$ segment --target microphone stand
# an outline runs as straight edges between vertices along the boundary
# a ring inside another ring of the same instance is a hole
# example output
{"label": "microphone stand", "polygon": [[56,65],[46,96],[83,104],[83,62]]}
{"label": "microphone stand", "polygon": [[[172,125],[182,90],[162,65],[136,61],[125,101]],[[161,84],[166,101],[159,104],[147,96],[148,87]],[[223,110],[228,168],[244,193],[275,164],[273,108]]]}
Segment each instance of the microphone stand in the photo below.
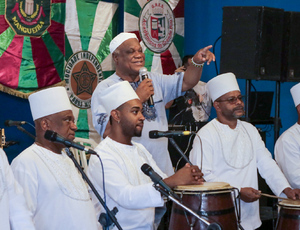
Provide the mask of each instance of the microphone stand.
{"label": "microphone stand", "polygon": [[180,148],[172,137],[169,137],[169,140],[173,146],[178,151],[185,161],[191,165],[191,166],[193,165],[187,157]]}
{"label": "microphone stand", "polygon": [[207,230],[221,230],[221,228],[219,224],[215,223],[211,223],[206,220],[203,218],[202,218],[196,213],[181,203],[170,194],[165,191],[165,190],[160,187],[156,185],[154,185],[154,188],[169,199],[171,200],[193,215],[198,219],[203,222],[208,226]]}
{"label": "microphone stand", "polygon": [[[81,173],[83,178],[88,184],[99,201],[106,211],[108,216],[116,226],[119,230],[123,230],[122,229],[117,220],[115,216],[116,212],[117,212],[115,207],[113,210],[114,211],[110,211],[101,197],[94,186],[85,173],[77,161],[74,157],[73,153],[68,149],[70,148],[67,148],[65,149],[67,154],[71,159],[74,163],[76,167],[80,172]],[[101,226],[102,224],[100,220]],[[105,227],[104,225],[103,227]]]}
{"label": "microphone stand", "polygon": [[26,134],[35,140],[35,136],[30,133],[22,127],[18,125],[17,126],[16,125],[17,129]]}

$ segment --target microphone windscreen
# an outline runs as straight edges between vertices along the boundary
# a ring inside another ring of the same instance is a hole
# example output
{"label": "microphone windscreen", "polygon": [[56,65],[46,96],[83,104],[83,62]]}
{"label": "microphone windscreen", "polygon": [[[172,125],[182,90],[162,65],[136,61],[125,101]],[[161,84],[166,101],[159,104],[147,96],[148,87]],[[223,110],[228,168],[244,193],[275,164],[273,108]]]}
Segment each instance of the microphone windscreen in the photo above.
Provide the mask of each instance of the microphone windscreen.
{"label": "microphone windscreen", "polygon": [[141,67],[139,71],[140,76],[141,75],[144,75],[148,73],[146,72],[148,72],[146,67]]}
{"label": "microphone windscreen", "polygon": [[44,138],[51,141],[55,141],[56,139],[57,133],[51,130],[46,130],[45,135],[44,133]]}
{"label": "microphone windscreen", "polygon": [[141,169],[144,173],[145,174],[149,176],[149,173],[152,168],[151,167],[151,166],[145,163],[145,165],[144,163],[141,167]]}
{"label": "microphone windscreen", "polygon": [[159,137],[158,132],[158,130],[152,130],[154,131],[149,131],[149,138],[158,138]]}
{"label": "microphone windscreen", "polygon": [[6,120],[4,124],[6,125],[4,126],[10,126],[10,120]]}

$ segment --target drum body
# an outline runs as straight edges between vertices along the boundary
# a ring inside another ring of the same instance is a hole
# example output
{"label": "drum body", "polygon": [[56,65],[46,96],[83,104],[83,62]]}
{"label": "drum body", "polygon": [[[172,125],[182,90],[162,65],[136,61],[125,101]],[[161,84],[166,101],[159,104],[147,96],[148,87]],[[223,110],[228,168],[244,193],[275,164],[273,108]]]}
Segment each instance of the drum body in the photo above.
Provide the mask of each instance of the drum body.
{"label": "drum body", "polygon": [[[238,226],[237,217],[234,200],[233,189],[229,184],[221,182],[206,182],[202,185],[196,186],[180,186],[175,189],[175,192],[182,198],[182,204],[191,209],[201,217],[212,223],[216,222],[221,226],[222,230],[237,230]],[[194,216],[177,204],[173,203],[171,216],[169,230],[188,230],[192,229],[199,230],[205,230],[208,226],[203,222]]]}
{"label": "drum body", "polygon": [[286,200],[284,200],[278,203],[279,209],[278,218],[276,226],[276,230],[287,230],[285,229],[292,230],[299,230],[300,228],[300,201]]}

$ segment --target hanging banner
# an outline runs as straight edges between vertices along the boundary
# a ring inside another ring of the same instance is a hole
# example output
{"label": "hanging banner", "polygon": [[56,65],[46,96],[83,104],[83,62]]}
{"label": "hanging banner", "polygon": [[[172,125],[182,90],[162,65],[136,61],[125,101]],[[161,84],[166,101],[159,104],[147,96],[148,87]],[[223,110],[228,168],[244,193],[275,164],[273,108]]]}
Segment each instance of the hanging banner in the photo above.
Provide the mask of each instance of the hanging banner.
{"label": "hanging banner", "polygon": [[42,1],[14,1],[6,0],[6,2],[2,1],[0,5],[0,90],[20,97],[27,98],[30,93],[39,89],[55,85],[63,85],[64,55],[65,51],[64,36],[65,0]]}
{"label": "hanging banner", "polygon": [[90,106],[90,102],[92,94],[96,86],[100,81],[109,76],[114,72],[113,63],[109,49],[109,44],[113,37],[117,35],[118,23],[118,18],[119,0],[107,0],[103,1],[89,0],[68,0],[66,4],[66,19],[65,23],[66,39],[66,49],[65,58],[67,61],[65,67],[65,74],[66,86],[70,100],[73,105],[73,111],[78,129],[75,136],[88,139],[91,138],[98,143],[100,140],[100,136],[95,130],[92,124],[92,116]]}
{"label": "hanging banner", "polygon": [[140,40],[141,45],[145,54],[145,66],[150,71],[168,74],[173,74],[176,68],[182,64],[181,59],[184,53],[184,0],[174,0],[170,1],[158,0],[153,0],[149,1],[145,0],[124,0],[124,31],[129,32],[134,32]]}

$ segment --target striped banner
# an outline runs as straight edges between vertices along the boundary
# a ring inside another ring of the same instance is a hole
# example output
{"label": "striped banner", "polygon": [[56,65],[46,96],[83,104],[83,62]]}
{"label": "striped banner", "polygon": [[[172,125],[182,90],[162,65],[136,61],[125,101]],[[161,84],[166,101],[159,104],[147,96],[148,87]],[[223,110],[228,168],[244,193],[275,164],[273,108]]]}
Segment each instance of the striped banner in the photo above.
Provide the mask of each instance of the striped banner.
{"label": "striped banner", "polygon": [[[38,11],[36,8],[34,12],[30,11],[23,12],[21,6],[25,1],[19,1],[9,0],[0,0],[0,86],[0,90],[20,97],[27,98],[30,93],[38,89],[50,86],[63,84],[64,54],[65,50],[64,41],[65,0],[53,0],[48,2],[44,1],[42,5],[47,5],[48,11],[41,9],[40,13],[35,15]],[[34,36],[30,34],[38,29],[35,25],[43,18],[50,17],[50,22],[49,26],[41,36]],[[18,28],[26,32],[29,32],[28,36],[21,36],[16,34]],[[17,12],[20,17],[15,16],[9,21],[8,17],[12,14]],[[33,26],[32,29],[23,27],[26,23]],[[13,30],[8,22],[16,24]],[[8,8],[11,5],[15,8]],[[9,1],[10,5],[5,4]],[[29,19],[36,19],[31,21]],[[51,4],[51,10],[49,8]],[[28,18],[23,18],[25,16]]]}
{"label": "striped banner", "polygon": [[[168,3],[173,12],[175,19],[175,34],[173,38],[173,41],[167,50],[161,53],[157,53],[150,50],[141,39],[139,23],[141,12],[147,3],[152,2],[145,0],[124,0],[124,31],[136,33],[139,38],[141,42],[140,42],[146,56],[145,67],[146,65],[147,69],[152,71],[167,74],[173,74],[176,68],[182,64],[181,59],[184,54],[184,0],[175,0],[163,1]],[[160,0],[161,2],[164,0]]]}
{"label": "striped banner", "polygon": [[[109,50],[109,44],[113,37],[117,35],[119,0],[112,1],[82,0],[68,0],[66,4],[66,15],[65,28],[66,36],[65,40],[66,46],[65,59],[67,60],[74,54],[81,51],[88,51],[95,55],[101,64],[103,77],[105,78],[111,75],[114,71],[113,62]],[[91,138],[98,142],[100,137],[95,130],[92,124],[92,118],[91,109],[81,109],[73,105],[73,110],[77,123],[78,130],[76,133],[76,137],[87,138]]]}

